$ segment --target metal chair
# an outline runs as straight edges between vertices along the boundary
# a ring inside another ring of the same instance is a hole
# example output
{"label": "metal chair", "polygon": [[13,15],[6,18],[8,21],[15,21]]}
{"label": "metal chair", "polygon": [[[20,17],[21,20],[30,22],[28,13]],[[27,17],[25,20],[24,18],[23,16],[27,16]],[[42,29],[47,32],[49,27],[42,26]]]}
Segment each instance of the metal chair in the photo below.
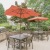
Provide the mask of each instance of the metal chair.
{"label": "metal chair", "polygon": [[8,37],[11,36],[15,34],[17,32],[6,32],[5,35],[6,33],[6,37],[7,43],[6,41],[7,49],[8,50],[11,44],[12,48],[14,48],[14,42],[13,38]]}
{"label": "metal chair", "polygon": [[44,31],[43,37],[44,38],[42,39],[47,38],[47,42],[49,38],[49,32],[48,31]]}
{"label": "metal chair", "polygon": [[30,48],[31,44],[32,44],[32,50],[33,48],[33,38],[32,33],[27,39],[26,43],[27,41],[27,46],[28,44]]}

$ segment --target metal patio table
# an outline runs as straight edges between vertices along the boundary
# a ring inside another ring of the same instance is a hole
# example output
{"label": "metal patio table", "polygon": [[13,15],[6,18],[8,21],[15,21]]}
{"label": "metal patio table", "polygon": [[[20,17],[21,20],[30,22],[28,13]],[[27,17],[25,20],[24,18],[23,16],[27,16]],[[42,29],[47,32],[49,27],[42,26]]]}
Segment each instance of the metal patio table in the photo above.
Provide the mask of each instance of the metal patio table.
{"label": "metal patio table", "polygon": [[27,38],[31,35],[29,35],[25,33],[21,34],[19,34],[11,36],[9,37],[14,39],[14,50],[15,50],[15,39],[19,41],[19,44],[20,50],[22,49],[21,46],[21,41],[25,39],[26,39],[26,50],[27,50]]}

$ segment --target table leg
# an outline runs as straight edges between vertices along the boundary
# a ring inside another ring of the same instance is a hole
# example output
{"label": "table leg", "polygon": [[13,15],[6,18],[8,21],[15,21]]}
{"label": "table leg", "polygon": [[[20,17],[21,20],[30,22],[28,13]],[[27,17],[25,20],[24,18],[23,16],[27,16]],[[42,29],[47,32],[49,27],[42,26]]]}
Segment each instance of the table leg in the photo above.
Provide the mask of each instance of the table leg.
{"label": "table leg", "polygon": [[43,35],[41,33],[41,41],[43,39]]}
{"label": "table leg", "polygon": [[47,32],[46,38],[47,36],[47,42],[49,38],[48,33]]}
{"label": "table leg", "polygon": [[10,41],[8,39],[7,44],[7,50],[9,49],[9,45]]}
{"label": "table leg", "polygon": [[15,50],[15,38],[14,41],[14,45],[13,50]]}
{"label": "table leg", "polygon": [[32,44],[32,50],[33,48],[33,41],[32,40],[34,39],[31,40]]}
{"label": "table leg", "polygon": [[7,50],[9,50],[9,42],[7,42]]}
{"label": "table leg", "polygon": [[27,50],[27,37],[26,39],[26,50]]}
{"label": "table leg", "polygon": [[21,50],[21,41],[19,39],[19,44],[20,50]]}
{"label": "table leg", "polygon": [[39,32],[37,35],[38,40],[39,42]]}

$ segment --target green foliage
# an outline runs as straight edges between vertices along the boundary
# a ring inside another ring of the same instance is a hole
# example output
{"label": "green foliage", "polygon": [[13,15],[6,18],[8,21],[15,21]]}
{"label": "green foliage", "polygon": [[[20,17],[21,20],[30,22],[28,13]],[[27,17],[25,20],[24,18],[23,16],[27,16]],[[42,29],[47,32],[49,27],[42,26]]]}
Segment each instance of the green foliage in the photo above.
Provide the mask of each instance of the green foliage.
{"label": "green foliage", "polygon": [[13,27],[11,26],[4,26],[8,29],[11,29]]}
{"label": "green foliage", "polygon": [[15,22],[16,23],[24,22],[27,23],[27,19],[23,18],[25,19],[19,18],[17,16],[13,16],[13,18],[12,16],[10,20]]}
{"label": "green foliage", "polygon": [[15,21],[18,19],[16,16],[14,16],[10,18],[10,20]]}
{"label": "green foliage", "polygon": [[26,28],[25,27],[21,27],[21,30],[26,30]]}
{"label": "green foliage", "polygon": [[37,12],[41,12],[39,13],[43,15],[41,16],[48,17],[49,18],[48,22],[45,23],[50,24],[49,20],[50,22],[50,0],[27,0],[27,4],[26,5],[31,8],[37,11]]}
{"label": "green foliage", "polygon": [[[46,9],[46,11],[50,11],[50,10],[48,10],[50,6],[49,6],[50,5],[50,0],[29,0],[27,1],[27,6],[29,6],[30,8],[35,9],[36,11],[41,12],[41,13],[45,11],[45,9]],[[47,8],[47,9],[46,8]]]}
{"label": "green foliage", "polygon": [[45,25],[42,26],[43,31],[48,31],[48,27]]}
{"label": "green foliage", "polygon": [[7,22],[3,23],[0,24],[1,28],[3,26],[9,26],[9,23]]}
{"label": "green foliage", "polygon": [[12,31],[16,31],[18,29],[16,28],[18,27],[14,26],[8,25],[10,26],[5,26],[6,30],[11,32]]}
{"label": "green foliage", "polygon": [[7,20],[6,16],[4,14],[4,9],[2,4],[0,4],[0,23],[6,22]]}
{"label": "green foliage", "polygon": [[15,31],[13,30],[17,30],[17,26],[12,26],[12,30]]}
{"label": "green foliage", "polygon": [[23,8],[27,8],[26,4],[24,3],[22,3],[21,6]]}

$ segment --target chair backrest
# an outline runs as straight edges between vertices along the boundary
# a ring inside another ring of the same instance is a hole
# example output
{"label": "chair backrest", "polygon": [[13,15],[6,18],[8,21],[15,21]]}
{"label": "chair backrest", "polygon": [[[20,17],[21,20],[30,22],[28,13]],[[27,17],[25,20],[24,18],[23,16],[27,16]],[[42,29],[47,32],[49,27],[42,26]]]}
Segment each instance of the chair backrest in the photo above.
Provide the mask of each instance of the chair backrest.
{"label": "chair backrest", "polygon": [[31,33],[30,37],[27,38],[28,43],[29,42],[32,42],[33,38],[32,34]]}
{"label": "chair backrest", "polygon": [[11,32],[7,31],[9,32],[5,32],[6,38],[7,39],[10,37],[8,36],[16,35],[18,33],[16,32]]}

